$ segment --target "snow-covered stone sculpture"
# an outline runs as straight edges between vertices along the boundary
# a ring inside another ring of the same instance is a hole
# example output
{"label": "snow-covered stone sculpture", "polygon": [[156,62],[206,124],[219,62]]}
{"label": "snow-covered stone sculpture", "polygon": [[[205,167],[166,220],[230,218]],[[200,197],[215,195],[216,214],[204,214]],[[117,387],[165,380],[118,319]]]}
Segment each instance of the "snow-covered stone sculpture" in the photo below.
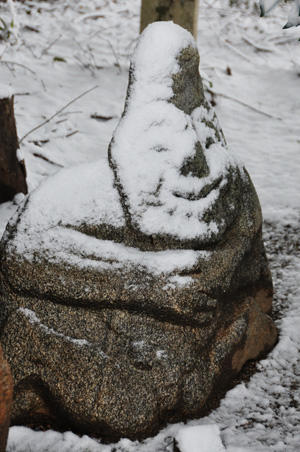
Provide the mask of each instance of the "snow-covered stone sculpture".
{"label": "snow-covered stone sculpture", "polygon": [[1,276],[2,343],[10,362],[15,382],[14,419],[25,422],[44,419],[96,434],[110,440],[125,436],[139,438],[152,434],[167,422],[201,415],[208,403],[241,368],[246,361],[271,348],[276,340],[276,328],[267,313],[271,310],[272,284],[261,236],[261,212],[256,192],[246,171],[229,152],[214,112],[205,99],[198,69],[199,58],[195,43],[190,33],[170,22],[159,22],[148,27],[141,36],[133,58],[125,110],[109,147],[107,160],[61,171],[32,193],[7,228],[1,247]]}

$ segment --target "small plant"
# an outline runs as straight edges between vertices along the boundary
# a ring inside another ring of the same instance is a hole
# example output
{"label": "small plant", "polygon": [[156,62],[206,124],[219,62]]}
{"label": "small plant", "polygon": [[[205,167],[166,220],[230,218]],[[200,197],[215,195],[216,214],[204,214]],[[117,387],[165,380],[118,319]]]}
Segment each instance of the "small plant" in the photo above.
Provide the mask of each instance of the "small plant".
{"label": "small plant", "polygon": [[11,35],[13,30],[14,24],[13,19],[8,26],[4,19],[0,17],[0,40],[3,41],[8,41]]}
{"label": "small plant", "polygon": [[[300,0],[294,0],[289,13],[288,16],[288,20],[286,24],[285,24],[283,28],[286,29],[286,28],[295,27],[300,25]],[[269,13],[279,4],[281,0],[260,0],[259,5],[260,3],[260,9],[261,17],[265,16]]]}
{"label": "small plant", "polygon": [[10,41],[11,44],[15,44],[18,43],[19,31],[19,24],[18,19],[16,13],[15,6],[13,0],[7,0],[8,9],[10,13],[11,18],[9,23],[9,19],[6,20],[1,17],[0,18],[0,41]]}

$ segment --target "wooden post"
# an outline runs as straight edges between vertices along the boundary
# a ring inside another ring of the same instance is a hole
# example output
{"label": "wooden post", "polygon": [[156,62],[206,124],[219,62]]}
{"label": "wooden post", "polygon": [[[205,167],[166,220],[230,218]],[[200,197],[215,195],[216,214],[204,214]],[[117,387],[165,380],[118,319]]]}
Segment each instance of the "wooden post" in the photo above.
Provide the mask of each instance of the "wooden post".
{"label": "wooden post", "polygon": [[197,32],[198,10],[199,0],[142,0],[140,29],[141,33],[147,25],[156,21],[166,21],[173,20],[173,22],[185,28],[193,34],[196,39],[197,37]]}
{"label": "wooden post", "polygon": [[26,174],[24,161],[19,161],[17,157],[17,150],[19,147],[14,114],[14,99],[13,96],[0,98],[0,203],[13,199],[14,195],[21,192],[27,194]]}
{"label": "wooden post", "polygon": [[2,349],[0,344],[0,452],[5,452],[6,448],[6,444],[10,420],[10,416],[13,394],[13,383],[11,374],[9,366],[3,355]]}

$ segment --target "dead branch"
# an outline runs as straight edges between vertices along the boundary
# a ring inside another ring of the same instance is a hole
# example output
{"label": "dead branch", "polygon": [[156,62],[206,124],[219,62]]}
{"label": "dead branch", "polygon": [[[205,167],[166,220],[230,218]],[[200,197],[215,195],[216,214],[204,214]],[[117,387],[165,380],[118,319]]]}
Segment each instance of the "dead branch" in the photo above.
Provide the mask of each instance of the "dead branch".
{"label": "dead branch", "polygon": [[68,137],[70,137],[78,133],[79,131],[80,130],[75,130],[65,135],[66,139]]}
{"label": "dead branch", "polygon": [[35,152],[34,151],[33,156],[34,156],[43,160],[50,164],[63,168],[64,166],[49,159],[43,155],[39,153]]}
{"label": "dead branch", "polygon": [[26,138],[32,133],[45,125],[51,121],[51,120],[62,112],[72,104],[84,96],[99,87],[97,85],[87,90],[76,97],[70,101],[51,116],[41,123],[36,126],[32,129],[30,130],[20,139],[19,144],[21,144],[25,138]]}
{"label": "dead branch", "polygon": [[62,37],[62,34],[60,34],[57,38],[52,41],[46,48],[42,50],[41,55],[41,56],[49,51],[54,44]]}
{"label": "dead branch", "polygon": [[90,116],[93,120],[94,119],[101,121],[108,121],[114,118],[114,116],[106,116],[97,114],[93,114]]}
{"label": "dead branch", "polygon": [[248,38],[244,36],[243,39],[244,41],[256,49],[256,50],[264,52],[273,52],[273,49],[272,49],[258,45]]}
{"label": "dead branch", "polygon": [[219,96],[227,99],[232,100],[256,112],[269,118],[278,120],[282,121],[283,120],[282,118],[271,114],[249,104],[235,97],[219,92],[215,91],[211,89],[206,90],[213,95]]}
{"label": "dead branch", "polygon": [[21,67],[27,70],[33,74],[36,75],[36,72],[32,70],[32,69],[25,65],[17,62],[6,60],[0,60],[0,63],[9,65],[13,65]]}
{"label": "dead branch", "polygon": [[249,58],[242,52],[238,49],[236,48],[226,40],[222,39],[220,39],[224,44],[226,46],[241,57],[252,64],[253,64],[252,60]]}

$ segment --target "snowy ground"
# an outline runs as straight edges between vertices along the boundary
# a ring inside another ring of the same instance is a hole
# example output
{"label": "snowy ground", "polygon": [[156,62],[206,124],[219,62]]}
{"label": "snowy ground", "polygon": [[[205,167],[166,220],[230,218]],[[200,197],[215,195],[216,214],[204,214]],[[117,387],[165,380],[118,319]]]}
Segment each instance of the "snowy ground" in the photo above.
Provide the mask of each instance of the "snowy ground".
{"label": "snowy ground", "polygon": [[[211,80],[219,119],[232,151],[245,162],[259,194],[265,219],[265,238],[276,290],[274,309],[280,334],[279,343],[267,358],[259,363],[257,372],[248,383],[241,384],[229,391],[219,407],[207,418],[191,422],[191,426],[202,426],[189,434],[183,433],[181,424],[169,426],[158,435],[142,443],[135,443],[125,439],[114,445],[103,445],[88,437],[80,438],[71,433],[37,432],[21,427],[11,427],[7,451],[26,452],[84,452],[153,452],[174,450],[172,437],[190,438],[189,452],[193,451],[196,430],[203,440],[196,451],[204,452],[205,440],[212,441],[210,452],[222,450],[216,437],[220,437],[228,452],[295,452],[300,450],[300,357],[300,259],[299,236],[300,200],[300,56],[299,29],[281,30],[287,16],[286,7],[277,7],[268,18],[261,19],[250,9],[229,8],[226,0],[200,0],[198,43],[201,57],[201,71],[206,80]],[[15,105],[18,133],[20,138],[70,101],[91,88],[95,88],[72,104],[45,125],[24,138],[20,147],[26,162],[30,191],[61,168],[105,157],[108,143],[122,111],[126,91],[129,58],[138,34],[140,0],[57,0],[48,3],[30,1],[15,6],[16,15],[9,39],[0,42],[0,83],[11,86],[16,94]],[[0,207],[0,236],[22,196]],[[1,3],[0,15],[9,27],[11,16],[8,6]],[[219,428],[207,428],[206,424],[213,424]]]}

